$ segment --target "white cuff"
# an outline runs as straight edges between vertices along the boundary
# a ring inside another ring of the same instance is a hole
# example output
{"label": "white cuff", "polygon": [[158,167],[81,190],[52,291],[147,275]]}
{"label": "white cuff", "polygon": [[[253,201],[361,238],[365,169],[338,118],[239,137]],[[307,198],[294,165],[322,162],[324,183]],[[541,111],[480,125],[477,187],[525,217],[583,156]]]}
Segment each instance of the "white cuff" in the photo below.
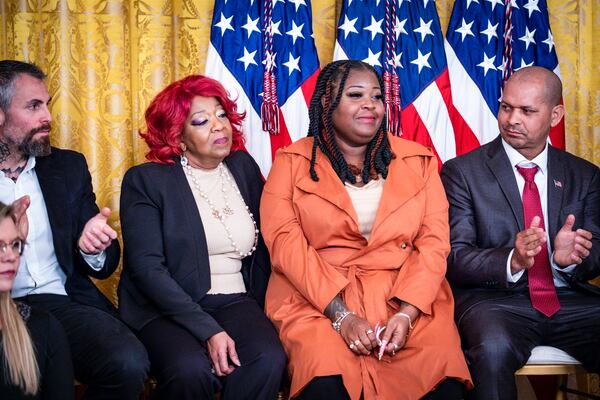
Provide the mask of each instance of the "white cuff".
{"label": "white cuff", "polygon": [[97,254],[87,254],[80,250],[80,254],[81,254],[83,258],[91,268],[97,271],[101,270],[103,267],[104,263],[106,259],[106,254],[104,250]]}
{"label": "white cuff", "polygon": [[554,258],[554,252],[553,252],[550,258],[552,269],[559,271],[562,273],[568,274],[572,274],[575,270],[577,266],[577,264],[572,264],[565,267],[562,267],[555,263]]}
{"label": "white cuff", "polygon": [[521,278],[525,271],[524,269],[514,274],[512,274],[511,269],[511,260],[514,250],[514,249],[509,253],[508,258],[506,263],[506,267],[507,275],[506,273],[508,283],[514,283],[518,282]]}

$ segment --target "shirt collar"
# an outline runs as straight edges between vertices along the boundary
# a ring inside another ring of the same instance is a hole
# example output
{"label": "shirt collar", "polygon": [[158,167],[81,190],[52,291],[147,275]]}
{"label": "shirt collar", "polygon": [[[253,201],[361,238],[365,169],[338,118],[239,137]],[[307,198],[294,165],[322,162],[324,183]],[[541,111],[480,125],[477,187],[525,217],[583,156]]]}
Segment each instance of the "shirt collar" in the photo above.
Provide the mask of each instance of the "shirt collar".
{"label": "shirt collar", "polygon": [[23,172],[28,172],[34,169],[36,164],[36,160],[35,156],[29,156],[29,158]]}
{"label": "shirt collar", "polygon": [[502,138],[501,142],[504,149],[509,159],[511,165],[514,169],[516,166],[531,167],[533,163],[538,166],[539,170],[543,175],[547,175],[548,146],[547,142],[543,151],[533,159],[529,160],[511,146]]}

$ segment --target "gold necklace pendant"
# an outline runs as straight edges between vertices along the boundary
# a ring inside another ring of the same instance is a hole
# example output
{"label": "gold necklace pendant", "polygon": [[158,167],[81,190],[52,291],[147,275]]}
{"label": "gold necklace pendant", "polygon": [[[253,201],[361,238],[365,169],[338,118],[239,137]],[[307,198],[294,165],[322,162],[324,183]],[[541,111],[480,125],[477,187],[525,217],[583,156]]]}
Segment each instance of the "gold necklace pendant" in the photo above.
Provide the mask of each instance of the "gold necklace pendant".
{"label": "gold necklace pendant", "polygon": [[222,213],[229,216],[234,215],[234,210],[232,209],[228,206],[227,206],[222,209]]}
{"label": "gold necklace pendant", "polygon": [[241,258],[247,257],[256,251],[259,237],[259,231],[257,223],[245,202],[245,201],[234,181],[226,173],[225,168],[222,163],[219,165],[221,178],[226,179],[234,193],[238,196],[248,215],[254,227],[254,242],[250,250],[245,252],[239,249],[232,236],[229,228],[225,222],[225,215],[233,215],[235,211],[228,204],[225,189],[224,181],[220,184],[226,206],[220,212],[215,205],[201,188],[188,163],[182,163],[183,168],[191,180],[193,188],[197,191],[201,198],[205,200],[212,212],[213,217],[219,220],[225,231],[233,249]]}

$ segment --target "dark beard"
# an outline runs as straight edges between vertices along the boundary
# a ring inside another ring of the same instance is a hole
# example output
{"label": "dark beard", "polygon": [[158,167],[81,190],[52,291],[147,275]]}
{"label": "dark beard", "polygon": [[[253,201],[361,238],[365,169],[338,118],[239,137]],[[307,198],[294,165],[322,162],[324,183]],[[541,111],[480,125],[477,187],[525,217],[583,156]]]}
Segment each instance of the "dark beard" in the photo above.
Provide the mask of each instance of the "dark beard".
{"label": "dark beard", "polygon": [[52,128],[49,123],[41,126],[37,128],[32,129],[27,135],[23,141],[19,144],[18,148],[21,153],[25,156],[32,156],[37,157],[50,155],[51,151],[51,147],[50,143],[49,136],[45,136],[34,141],[35,134],[41,131],[48,131]]}

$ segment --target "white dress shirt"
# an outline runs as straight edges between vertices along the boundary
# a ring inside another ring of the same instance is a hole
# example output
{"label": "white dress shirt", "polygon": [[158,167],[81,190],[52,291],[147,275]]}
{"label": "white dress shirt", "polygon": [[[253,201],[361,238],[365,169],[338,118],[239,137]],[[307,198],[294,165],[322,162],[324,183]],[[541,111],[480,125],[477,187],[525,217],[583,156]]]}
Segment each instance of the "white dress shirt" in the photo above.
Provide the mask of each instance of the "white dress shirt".
{"label": "white dress shirt", "polygon": [[[548,147],[547,145],[541,153],[532,160],[527,159],[502,139],[502,144],[513,168],[513,172],[519,189],[519,193],[522,198],[525,181],[522,175],[517,170],[516,166],[527,168],[538,166],[538,171],[535,176],[534,180],[539,192],[545,229],[546,231],[548,254],[550,254],[550,264],[552,269],[554,284],[557,287],[565,287],[569,285],[557,271],[569,274],[573,272],[576,267],[575,264],[562,268],[554,262],[550,238],[548,235],[549,224],[548,222],[547,209],[548,153]],[[507,281],[510,283],[515,283],[521,278],[525,270],[522,270],[514,274],[511,273],[511,260],[514,250],[514,248],[509,254],[506,265],[507,271]]]}
{"label": "white dress shirt", "polygon": [[[34,167],[36,163],[35,157],[30,157],[24,169],[15,182],[0,171],[0,201],[6,204],[10,204],[16,199],[28,194],[31,202],[27,212],[29,231],[26,240],[26,245],[13,286],[12,297],[20,297],[32,294],[51,294],[66,295],[65,286],[66,276],[59,264],[55,252],[52,233],[44,199]],[[85,261],[95,270],[101,270],[107,255],[102,251],[99,255],[89,255],[81,253]]]}

